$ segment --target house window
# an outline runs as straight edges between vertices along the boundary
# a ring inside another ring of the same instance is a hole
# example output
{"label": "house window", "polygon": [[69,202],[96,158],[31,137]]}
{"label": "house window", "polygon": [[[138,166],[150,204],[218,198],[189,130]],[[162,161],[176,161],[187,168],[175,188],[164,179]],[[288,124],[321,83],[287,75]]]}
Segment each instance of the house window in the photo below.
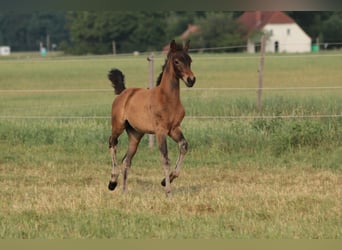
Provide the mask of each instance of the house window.
{"label": "house window", "polygon": [[289,36],[291,32],[291,30],[289,29],[287,29],[287,35]]}

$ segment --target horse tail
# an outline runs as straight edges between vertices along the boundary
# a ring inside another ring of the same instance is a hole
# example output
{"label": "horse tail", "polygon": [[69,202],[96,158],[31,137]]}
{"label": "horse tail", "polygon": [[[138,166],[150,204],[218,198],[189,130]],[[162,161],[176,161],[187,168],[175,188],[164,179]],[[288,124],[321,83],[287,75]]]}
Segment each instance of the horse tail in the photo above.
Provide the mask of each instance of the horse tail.
{"label": "horse tail", "polygon": [[125,84],[125,77],[121,71],[117,69],[112,69],[108,74],[108,78],[112,83],[112,85],[114,89],[115,94],[118,95],[123,91],[126,89]]}

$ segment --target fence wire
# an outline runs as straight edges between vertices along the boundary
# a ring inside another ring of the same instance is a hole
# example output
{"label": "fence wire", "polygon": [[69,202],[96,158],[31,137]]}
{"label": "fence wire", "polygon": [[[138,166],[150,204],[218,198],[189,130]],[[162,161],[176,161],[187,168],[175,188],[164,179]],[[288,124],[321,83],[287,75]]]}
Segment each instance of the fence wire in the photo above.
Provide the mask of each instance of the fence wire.
{"label": "fence wire", "polygon": [[[238,120],[245,119],[310,119],[333,118],[341,118],[342,114],[316,114],[314,115],[252,115],[230,116],[202,115],[186,116],[185,119],[203,119],[201,120],[218,119]],[[25,63],[30,62],[56,62],[77,61],[86,59],[97,60],[136,60],[136,56],[132,56],[131,54],[120,54],[116,56],[111,55],[99,56],[79,57],[75,58],[71,57],[47,58],[47,60],[41,58],[5,60],[1,61],[0,63],[21,62]],[[54,94],[69,93],[80,93],[103,92],[112,92],[112,89],[106,89],[0,89],[0,94],[14,94],[23,93],[27,94],[42,93],[50,93]],[[68,116],[64,116],[16,115],[0,115],[0,120],[13,119],[22,119],[43,120],[50,119],[54,120],[81,119],[110,119],[110,116],[76,116],[72,115]],[[311,87],[297,86],[295,87],[263,87],[262,91],[298,91],[321,90],[341,90],[342,86],[315,86]],[[180,88],[184,91],[256,91],[260,88],[238,87],[224,87],[220,88]],[[275,58],[279,59],[284,58],[297,58],[320,57],[342,57],[342,53],[328,54],[323,54],[318,53],[314,54],[277,55],[267,55],[267,58]],[[206,56],[204,59],[199,56],[196,60],[206,59],[207,60],[246,59],[259,59],[258,56],[252,55],[242,56],[228,55],[226,56]],[[243,45],[238,46],[233,46],[213,48],[205,48],[197,49],[197,51],[214,50],[246,47]],[[165,55],[161,51],[153,58],[159,60],[164,60]],[[145,52],[140,55],[145,57]]]}
{"label": "fence wire", "polygon": [[[29,90],[23,89],[0,89],[0,93],[6,94],[17,93],[28,93],[26,94],[33,93],[68,93],[91,92],[113,92],[113,90],[108,88],[109,89],[33,89]],[[324,90],[324,89],[328,90],[335,89],[337,90],[342,89],[342,86],[322,86],[304,87],[298,86],[300,87],[263,87],[262,90],[269,91],[274,91],[307,90]],[[216,87],[206,88],[197,87],[195,88],[181,88],[182,91],[223,91],[221,90],[230,91],[253,91],[260,89],[256,87],[224,87],[214,88]]]}
{"label": "fence wire", "polygon": [[[315,115],[258,115],[254,115],[256,116],[251,115],[245,116],[246,115],[236,116],[218,116],[212,115],[214,116],[207,115],[191,116],[185,116],[185,119],[219,119],[238,120],[242,120],[265,119],[304,119],[309,118],[313,119],[328,118],[341,118],[342,114],[317,114]],[[26,115],[28,116],[14,115],[4,115],[0,117],[0,119],[5,120],[16,119],[45,120],[74,120],[78,119],[80,120],[85,119],[83,120],[94,119],[94,120],[101,119],[111,119],[111,116],[32,116]]]}

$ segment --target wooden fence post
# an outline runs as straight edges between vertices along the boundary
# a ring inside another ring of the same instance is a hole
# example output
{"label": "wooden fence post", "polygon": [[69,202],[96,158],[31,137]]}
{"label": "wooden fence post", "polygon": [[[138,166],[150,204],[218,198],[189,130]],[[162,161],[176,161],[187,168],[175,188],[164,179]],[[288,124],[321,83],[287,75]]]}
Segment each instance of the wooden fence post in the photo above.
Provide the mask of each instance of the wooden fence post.
{"label": "wooden fence post", "polygon": [[263,79],[263,73],[264,63],[265,49],[266,37],[264,33],[261,38],[261,42],[260,57],[259,69],[258,70],[259,76],[258,87],[257,108],[260,113],[262,110],[262,102],[261,97],[262,97]]}
{"label": "wooden fence post", "polygon": [[[149,57],[147,59],[149,63],[149,81],[148,88],[153,88],[154,86],[154,56],[152,52]],[[149,148],[153,148],[154,144],[154,135],[150,134],[149,137],[149,145],[148,143]]]}
{"label": "wooden fence post", "polygon": [[48,34],[46,34],[46,50],[49,51],[50,51],[50,46],[51,48],[50,43],[50,35]]}
{"label": "wooden fence post", "polygon": [[112,47],[113,55],[116,55],[116,43],[113,39],[112,43]]}

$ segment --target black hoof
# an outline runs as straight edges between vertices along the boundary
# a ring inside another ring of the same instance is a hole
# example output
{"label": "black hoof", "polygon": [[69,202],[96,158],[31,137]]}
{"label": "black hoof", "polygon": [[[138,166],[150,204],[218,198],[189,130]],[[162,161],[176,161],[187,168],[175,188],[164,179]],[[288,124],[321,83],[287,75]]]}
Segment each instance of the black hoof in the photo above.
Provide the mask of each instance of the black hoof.
{"label": "black hoof", "polygon": [[114,182],[110,181],[108,187],[108,189],[112,191],[116,188],[117,184],[117,182]]}
{"label": "black hoof", "polygon": [[165,187],[166,185],[166,183],[165,178],[161,181],[161,185]]}

